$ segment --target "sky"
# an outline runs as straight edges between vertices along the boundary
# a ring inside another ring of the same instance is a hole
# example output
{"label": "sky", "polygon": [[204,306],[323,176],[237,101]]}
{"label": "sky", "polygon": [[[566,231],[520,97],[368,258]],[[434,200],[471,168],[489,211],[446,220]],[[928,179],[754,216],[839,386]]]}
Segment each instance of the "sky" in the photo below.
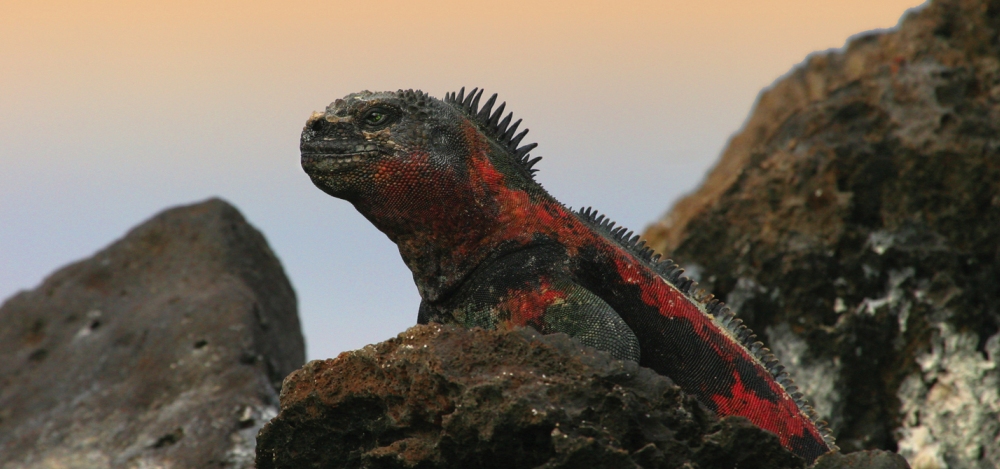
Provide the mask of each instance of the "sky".
{"label": "sky", "polygon": [[538,142],[538,180],[567,206],[593,206],[621,224],[640,231],[664,213],[679,196],[696,188],[733,133],[739,129],[760,92],[814,52],[843,46],[848,37],[869,30],[894,27],[905,10],[920,5],[917,0],[506,1],[502,2],[306,0],[297,2],[219,1],[3,0],[0,4],[0,300],[39,285],[45,277],[67,263],[90,256],[163,208],[220,197],[235,205],[268,239],[296,290],[309,359],[320,359],[392,337],[415,323],[419,296],[395,246],[345,202],[316,190],[299,166],[298,137],[306,118],[339,97],[359,90],[421,89],[438,98],[463,86],[495,91],[530,131],[524,142]]}

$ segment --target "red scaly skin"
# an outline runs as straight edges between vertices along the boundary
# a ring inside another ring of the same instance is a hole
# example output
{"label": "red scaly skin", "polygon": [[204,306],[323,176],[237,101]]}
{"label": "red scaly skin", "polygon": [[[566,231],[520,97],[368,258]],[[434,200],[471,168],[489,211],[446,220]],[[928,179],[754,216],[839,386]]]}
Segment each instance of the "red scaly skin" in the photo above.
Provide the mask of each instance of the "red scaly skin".
{"label": "red scaly skin", "polygon": [[533,326],[542,322],[547,309],[558,302],[566,299],[567,293],[554,287],[549,279],[541,279],[537,288],[533,288],[526,290],[509,290],[503,295],[505,299],[498,302],[498,308],[510,312],[510,317],[508,327],[522,327]]}
{"label": "red scaly skin", "polygon": [[504,133],[506,122],[497,129],[499,114],[489,115],[492,98],[484,115],[477,116],[478,99],[454,97],[447,104],[416,91],[391,93],[358,93],[332,103],[324,114],[315,114],[302,133],[303,166],[320,189],[350,202],[397,245],[414,278],[423,299],[421,319],[500,328],[531,325],[545,332],[558,331],[553,312],[562,307],[571,314],[611,314],[616,321],[623,321],[631,333],[605,335],[613,341],[634,334],[639,346],[639,363],[669,377],[719,415],[738,415],[777,435],[784,446],[808,461],[836,448],[772,373],[769,355],[751,351],[747,340],[719,305],[698,300],[656,272],[656,262],[601,227],[600,222],[564,208],[531,178],[531,173]]}
{"label": "red scaly skin", "polygon": [[[643,303],[655,308],[665,317],[682,319],[690,322],[701,339],[728,361],[740,360],[756,362],[749,352],[721,330],[708,315],[682,293],[654,274],[632,255],[621,253],[621,249],[593,231],[559,203],[549,200],[542,200],[532,203],[526,192],[507,189],[502,174],[489,161],[486,145],[476,144],[470,154],[473,170],[473,187],[496,187],[495,197],[501,206],[500,215],[505,229],[496,233],[500,239],[523,238],[524,233],[543,233],[575,253],[583,245],[596,247],[615,260],[617,275],[627,283],[639,286]],[[732,390],[732,397],[715,394],[710,397],[718,414],[744,416],[759,426],[778,435],[783,445],[789,447],[793,436],[804,437],[809,433],[813,439],[823,440],[821,434],[801,412],[795,402],[770,375],[762,364],[755,364],[761,380],[767,383],[774,394],[783,397],[776,404],[758,397],[746,389],[738,374],[733,374],[737,384]],[[524,321],[514,323],[527,326],[533,315],[523,314]]]}

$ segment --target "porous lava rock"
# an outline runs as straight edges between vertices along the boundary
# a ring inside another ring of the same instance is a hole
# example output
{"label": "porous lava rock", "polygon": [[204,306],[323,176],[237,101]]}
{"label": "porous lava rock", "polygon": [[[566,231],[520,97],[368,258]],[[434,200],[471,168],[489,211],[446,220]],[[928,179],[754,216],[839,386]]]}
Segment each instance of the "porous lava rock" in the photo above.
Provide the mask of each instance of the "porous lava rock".
{"label": "porous lava rock", "polygon": [[862,468],[873,469],[907,469],[910,467],[905,459],[901,456],[895,453],[881,450],[866,450],[845,454],[840,452],[834,453],[829,453],[817,459],[811,469],[833,469],[837,468],[846,469],[858,469]]}
{"label": "porous lava rock", "polygon": [[653,247],[679,262],[705,288],[728,302],[780,357],[823,418],[829,420],[840,445],[846,452],[871,447],[900,452],[916,467],[973,468],[1000,466],[1000,191],[1000,0],[936,0],[905,15],[896,29],[855,36],[844,49],[814,55],[761,95],[755,109],[700,188],[685,198],[644,235]]}
{"label": "porous lava rock", "polygon": [[[631,362],[622,362],[560,334],[543,336],[531,329],[508,331],[469,330],[453,325],[418,325],[390,340],[327,360],[313,361],[286,378],[281,391],[281,413],[259,432],[257,451],[258,469],[317,467],[358,468],[611,468],[734,467],[759,468],[804,467],[804,462],[781,447],[776,437],[735,416],[720,421],[665,377]],[[845,467],[838,460],[825,467]],[[862,465],[855,467],[895,467]]]}
{"label": "porous lava rock", "polygon": [[219,199],[165,211],[130,231],[125,237],[90,258],[67,266],[48,277],[38,288],[15,295],[0,307],[0,468],[56,468],[161,467],[168,468],[253,467],[256,430],[277,413],[277,393],[281,378],[304,363],[304,345],[297,316],[295,295],[281,267],[262,235],[245,221],[236,209]]}

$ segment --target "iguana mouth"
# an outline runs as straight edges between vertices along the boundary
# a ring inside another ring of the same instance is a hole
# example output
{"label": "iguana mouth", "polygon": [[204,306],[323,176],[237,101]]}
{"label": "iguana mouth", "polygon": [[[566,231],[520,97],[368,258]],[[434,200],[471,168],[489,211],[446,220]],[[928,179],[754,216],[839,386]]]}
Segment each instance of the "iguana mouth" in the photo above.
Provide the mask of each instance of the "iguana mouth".
{"label": "iguana mouth", "polygon": [[367,150],[361,151],[339,153],[325,152],[314,152],[304,151],[301,155],[301,162],[303,167],[308,170],[335,170],[350,167],[367,160],[380,154],[379,150]]}

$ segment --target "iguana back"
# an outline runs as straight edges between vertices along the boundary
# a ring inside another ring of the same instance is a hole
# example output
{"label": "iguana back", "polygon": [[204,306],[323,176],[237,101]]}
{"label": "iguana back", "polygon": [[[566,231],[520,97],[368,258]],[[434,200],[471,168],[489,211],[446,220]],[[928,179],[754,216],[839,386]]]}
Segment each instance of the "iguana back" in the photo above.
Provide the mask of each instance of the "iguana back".
{"label": "iguana back", "polygon": [[493,110],[496,94],[479,107],[482,90],[465,94],[463,90],[438,100],[418,91],[353,93],[309,119],[301,137],[302,165],[319,189],[350,202],[398,246],[422,297],[418,322],[448,322],[490,328],[532,326],[544,333],[563,332],[619,358],[634,360],[668,377],[719,415],[739,415],[778,435],[783,445],[808,461],[836,448],[829,432],[805,403],[781,365],[729,309],[695,286],[672,261],[661,261],[635,236],[588,208],[574,213],[550,196],[533,178],[535,159],[528,155],[536,144],[519,145],[527,131],[515,133],[520,124],[504,113],[505,103]]}

